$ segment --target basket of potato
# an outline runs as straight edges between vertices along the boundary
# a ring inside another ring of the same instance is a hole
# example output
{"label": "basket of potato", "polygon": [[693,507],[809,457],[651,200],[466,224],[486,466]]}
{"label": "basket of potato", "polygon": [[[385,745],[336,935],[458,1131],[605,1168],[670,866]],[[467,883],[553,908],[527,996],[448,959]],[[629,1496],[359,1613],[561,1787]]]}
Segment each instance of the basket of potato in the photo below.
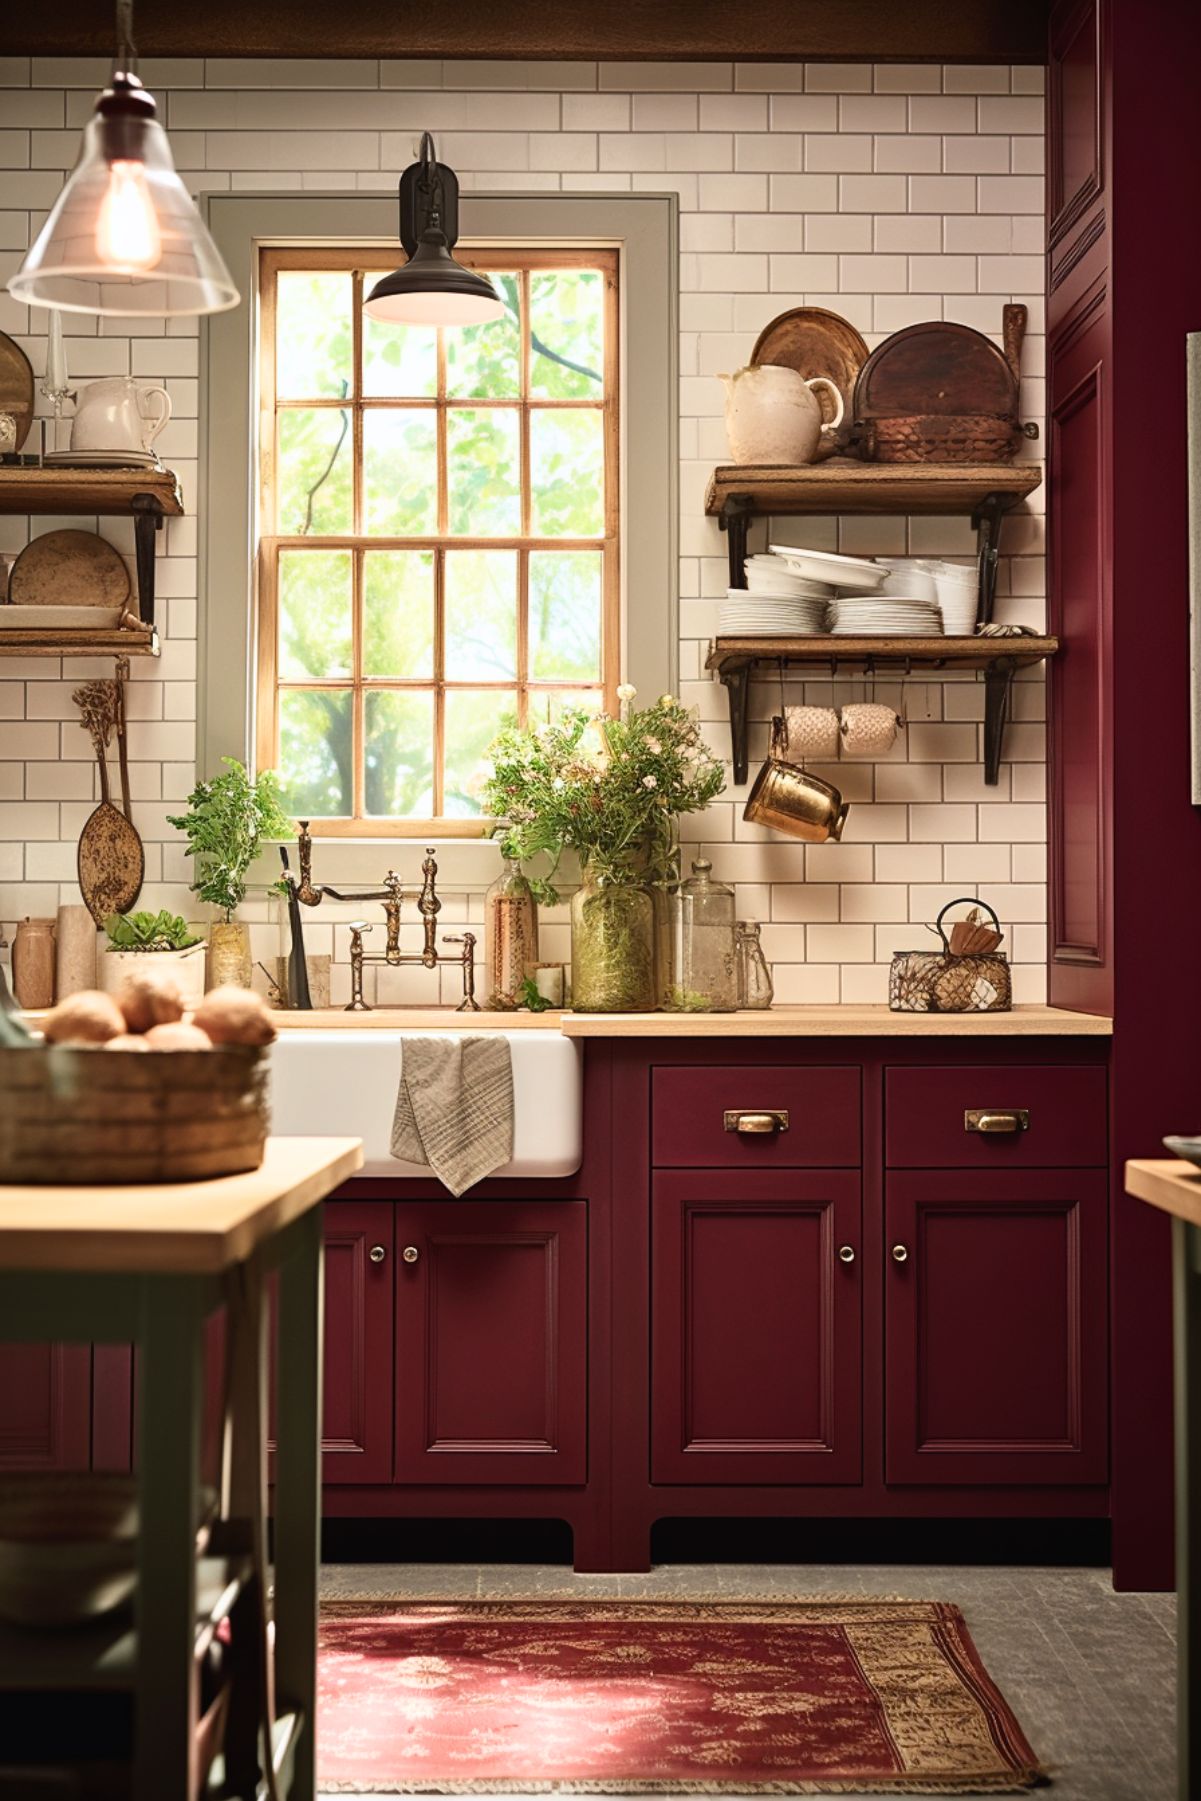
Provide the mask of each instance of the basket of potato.
{"label": "basket of potato", "polygon": [[0,1049],[0,1181],[11,1184],[164,1182],[210,1178],[253,1170],[261,1164],[269,1129],[267,1047],[277,1034],[265,1002],[248,990],[230,987],[213,990],[190,1015],[170,974],[132,973],[114,996],[92,990],[68,997],[43,1018],[41,1044]]}

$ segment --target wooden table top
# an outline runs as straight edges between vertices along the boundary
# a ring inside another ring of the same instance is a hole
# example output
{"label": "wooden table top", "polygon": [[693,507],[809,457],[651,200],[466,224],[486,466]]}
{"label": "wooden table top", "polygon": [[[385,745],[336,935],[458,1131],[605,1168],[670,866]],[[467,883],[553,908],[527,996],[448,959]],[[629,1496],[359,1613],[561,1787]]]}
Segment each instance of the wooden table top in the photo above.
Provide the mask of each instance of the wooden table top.
{"label": "wooden table top", "polygon": [[1201,1225],[1201,1169],[1181,1159],[1174,1158],[1129,1160],[1125,1166],[1125,1185],[1127,1193],[1194,1225]]}
{"label": "wooden table top", "polygon": [[362,1167],[362,1144],[358,1138],[270,1138],[262,1166],[254,1172],[204,1181],[113,1186],[0,1186],[0,1270],[75,1271],[172,1274],[213,1274],[245,1259],[259,1245],[307,1211]]}

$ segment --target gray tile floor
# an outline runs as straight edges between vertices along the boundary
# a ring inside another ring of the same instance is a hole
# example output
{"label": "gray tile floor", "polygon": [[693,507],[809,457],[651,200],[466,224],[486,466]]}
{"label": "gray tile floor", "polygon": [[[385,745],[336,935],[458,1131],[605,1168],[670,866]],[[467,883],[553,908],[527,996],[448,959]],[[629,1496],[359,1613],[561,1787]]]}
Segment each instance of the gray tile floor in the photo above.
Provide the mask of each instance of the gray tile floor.
{"label": "gray tile floor", "polygon": [[647,1576],[576,1575],[566,1568],[517,1565],[327,1565],[321,1591],[331,1597],[705,1597],[784,1596],[847,1592],[947,1600],[961,1606],[986,1665],[1010,1702],[1040,1758],[1054,1770],[1053,1801],[1172,1801],[1174,1778],[1174,1597],[1114,1593],[1108,1571],[1099,1569],[882,1566],[721,1565],[663,1565]]}

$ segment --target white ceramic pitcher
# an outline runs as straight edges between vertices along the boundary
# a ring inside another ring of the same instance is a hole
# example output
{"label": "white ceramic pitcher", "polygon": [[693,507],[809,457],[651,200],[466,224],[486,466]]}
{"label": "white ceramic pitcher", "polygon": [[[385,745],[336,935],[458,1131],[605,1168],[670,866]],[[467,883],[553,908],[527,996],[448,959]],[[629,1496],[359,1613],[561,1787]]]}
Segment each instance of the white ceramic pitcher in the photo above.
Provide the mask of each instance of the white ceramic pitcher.
{"label": "white ceramic pitcher", "polygon": [[[725,419],[732,461],[741,465],[798,465],[813,462],[823,431],[833,431],[841,423],[844,411],[842,395],[834,382],[822,376],[805,379],[793,368],[763,363],[718,376],[726,391]],[[812,390],[824,386],[834,396],[835,416],[828,424],[823,423],[821,407]]]}
{"label": "white ceramic pitcher", "polygon": [[90,383],[79,390],[71,434],[71,449],[78,451],[147,451],[171,416],[171,400],[163,387],[144,387],[129,377],[113,377]]}

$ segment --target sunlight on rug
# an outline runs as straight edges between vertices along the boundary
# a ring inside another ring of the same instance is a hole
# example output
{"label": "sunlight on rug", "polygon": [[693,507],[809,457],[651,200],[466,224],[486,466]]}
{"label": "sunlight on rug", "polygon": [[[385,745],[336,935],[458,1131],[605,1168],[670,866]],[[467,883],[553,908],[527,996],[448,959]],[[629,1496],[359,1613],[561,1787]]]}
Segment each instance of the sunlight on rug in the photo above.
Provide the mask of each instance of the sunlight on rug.
{"label": "sunlight on rug", "polygon": [[1012,1792],[1033,1787],[1044,1777],[1016,1719],[982,1665],[958,1608],[935,1602],[842,1599],[743,1603],[651,1602],[327,1602],[322,1608],[318,1717],[319,1788],[329,1793],[480,1794],[515,1792],[710,1794],[854,1792],[945,1795]]}

